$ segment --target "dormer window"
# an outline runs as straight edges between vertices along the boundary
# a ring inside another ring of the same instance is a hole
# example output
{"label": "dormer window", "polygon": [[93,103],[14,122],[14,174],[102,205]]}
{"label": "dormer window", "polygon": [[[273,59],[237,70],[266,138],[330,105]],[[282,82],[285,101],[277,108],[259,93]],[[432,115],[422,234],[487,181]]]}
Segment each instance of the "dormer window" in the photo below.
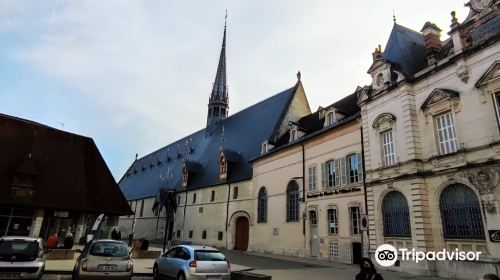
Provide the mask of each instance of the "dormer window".
{"label": "dormer window", "polygon": [[329,111],[331,112],[328,112],[326,116],[326,120],[327,126],[328,126],[332,125],[335,121],[335,115],[333,111]]}
{"label": "dormer window", "polygon": [[292,142],[298,140],[298,134],[297,129],[293,129],[291,130],[290,131],[290,142]]}
{"label": "dormer window", "polygon": [[223,154],[221,154],[219,158],[219,162],[220,170],[219,175],[220,179],[224,179],[227,178],[227,162]]}
{"label": "dormer window", "polygon": [[188,175],[189,173],[186,166],[184,166],[182,170],[182,186],[186,187],[187,185],[188,179]]}
{"label": "dormer window", "polygon": [[268,151],[268,143],[267,141],[263,143],[261,149],[261,154],[267,153]]}

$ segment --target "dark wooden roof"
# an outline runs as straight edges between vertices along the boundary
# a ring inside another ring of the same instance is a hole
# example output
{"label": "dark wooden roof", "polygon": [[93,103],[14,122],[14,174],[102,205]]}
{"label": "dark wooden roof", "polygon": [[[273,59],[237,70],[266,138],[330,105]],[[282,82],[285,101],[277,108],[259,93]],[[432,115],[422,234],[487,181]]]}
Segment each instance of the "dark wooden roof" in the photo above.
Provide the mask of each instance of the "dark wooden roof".
{"label": "dark wooden roof", "polygon": [[[80,211],[118,215],[132,214],[131,210],[94,142],[91,138],[62,131],[34,122],[6,115],[0,113],[0,206],[38,208]],[[23,185],[34,190],[31,199],[20,199],[12,194],[13,185]],[[26,181],[22,176],[34,179]]]}

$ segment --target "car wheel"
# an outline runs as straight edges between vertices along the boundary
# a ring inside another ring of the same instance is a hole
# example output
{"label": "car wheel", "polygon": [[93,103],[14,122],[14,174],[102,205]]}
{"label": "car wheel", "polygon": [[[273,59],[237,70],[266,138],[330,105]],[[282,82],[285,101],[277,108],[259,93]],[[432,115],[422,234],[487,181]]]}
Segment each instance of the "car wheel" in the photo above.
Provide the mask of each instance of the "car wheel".
{"label": "car wheel", "polygon": [[177,280],[185,280],[186,279],[184,273],[183,272],[179,272],[178,277],[177,275]]}
{"label": "car wheel", "polygon": [[158,280],[160,279],[158,271],[158,269],[157,265],[154,265],[153,270],[153,278],[154,280]]}

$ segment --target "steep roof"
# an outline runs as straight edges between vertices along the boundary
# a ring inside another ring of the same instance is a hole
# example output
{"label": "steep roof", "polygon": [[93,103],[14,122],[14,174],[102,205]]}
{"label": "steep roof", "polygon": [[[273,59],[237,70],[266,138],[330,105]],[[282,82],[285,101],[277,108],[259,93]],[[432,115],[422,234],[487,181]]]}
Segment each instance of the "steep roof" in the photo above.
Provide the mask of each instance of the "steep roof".
{"label": "steep roof", "polygon": [[304,130],[305,134],[299,141],[289,143],[290,129],[278,139],[274,143],[274,148],[270,150],[267,154],[253,158],[252,161],[270,154],[283,148],[299,143],[303,140],[311,138],[313,136],[350,122],[354,120],[359,116],[360,108],[357,103],[357,91],[333,103],[326,108],[331,107],[339,110],[344,114],[344,118],[339,120],[331,126],[324,127],[325,120],[325,116],[320,117],[319,110],[303,117],[299,119],[296,123],[300,128]]}
{"label": "steep roof", "polygon": [[[133,213],[120,190],[93,140],[90,138],[62,131],[34,122],[6,115],[0,113],[0,194],[0,205],[20,207],[43,208],[83,211],[121,215]],[[15,199],[11,196],[11,185],[31,186],[34,190],[32,201],[22,201]],[[28,183],[20,178],[24,174],[34,178],[33,182]]]}
{"label": "steep roof", "polygon": [[239,154],[239,159],[228,175],[227,182],[236,182],[250,179],[252,175],[252,168],[248,160],[260,154],[262,143],[267,139],[271,139],[282,120],[297,89],[298,84],[294,87],[288,89],[222,120],[212,133],[207,135],[204,129],[187,136],[160,149],[135,161],[119,182],[121,190],[129,200],[155,196],[160,187],[174,189],[178,191],[183,191],[181,169],[185,161],[195,162],[200,165],[199,171],[189,175],[189,181],[187,189],[194,189],[221,184],[219,177],[219,166],[218,161],[222,145],[224,150]]}
{"label": "steep roof", "polygon": [[424,38],[422,34],[398,24],[394,24],[394,25],[382,56],[382,59],[390,62],[398,66],[405,76],[410,77],[427,66],[426,52]]}

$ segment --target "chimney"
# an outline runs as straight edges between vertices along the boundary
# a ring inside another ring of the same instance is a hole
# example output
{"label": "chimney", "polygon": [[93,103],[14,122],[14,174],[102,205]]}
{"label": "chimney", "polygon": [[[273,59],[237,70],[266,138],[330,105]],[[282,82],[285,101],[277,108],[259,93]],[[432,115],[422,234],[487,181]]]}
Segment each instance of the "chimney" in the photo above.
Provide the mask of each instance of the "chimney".
{"label": "chimney", "polygon": [[378,48],[375,48],[375,50],[372,54],[373,62],[374,62],[381,59],[382,56],[381,45],[378,45]]}
{"label": "chimney", "polygon": [[426,22],[423,27],[421,31],[423,33],[425,44],[426,51],[429,64],[433,64],[436,62],[435,55],[437,53],[441,50],[442,46],[441,40],[440,39],[440,35],[441,29],[435,25],[436,24],[430,22]]}

